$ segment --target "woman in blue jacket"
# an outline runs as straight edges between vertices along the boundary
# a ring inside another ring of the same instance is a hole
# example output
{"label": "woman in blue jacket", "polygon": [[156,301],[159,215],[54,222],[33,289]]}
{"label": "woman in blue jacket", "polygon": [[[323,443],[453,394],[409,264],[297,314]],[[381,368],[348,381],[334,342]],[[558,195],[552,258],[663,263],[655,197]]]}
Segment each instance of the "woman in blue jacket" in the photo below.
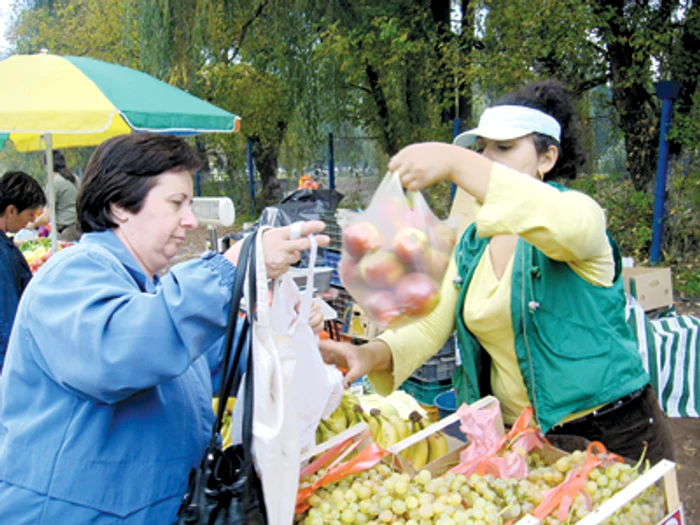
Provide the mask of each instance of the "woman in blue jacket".
{"label": "woman in blue jacket", "polygon": [[[219,365],[239,244],[222,254],[211,253],[174,266],[166,275],[159,275],[183,243],[187,231],[198,226],[190,205],[193,197],[192,173],[201,165],[191,147],[180,138],[150,134],[135,134],[108,139],[95,150],[87,168],[77,203],[80,225],[84,234],[80,243],[51,257],[28,286],[19,307],[0,384],[0,522],[11,524],[166,524],[174,522],[191,467],[198,466],[210,435],[214,416],[211,408],[212,378]],[[278,276],[299,259],[299,252],[309,248],[308,238],[290,240],[290,227],[269,230],[263,238],[266,267],[271,277]],[[323,222],[304,222],[302,235],[323,231]],[[319,235],[319,245],[326,245],[329,238]]]}

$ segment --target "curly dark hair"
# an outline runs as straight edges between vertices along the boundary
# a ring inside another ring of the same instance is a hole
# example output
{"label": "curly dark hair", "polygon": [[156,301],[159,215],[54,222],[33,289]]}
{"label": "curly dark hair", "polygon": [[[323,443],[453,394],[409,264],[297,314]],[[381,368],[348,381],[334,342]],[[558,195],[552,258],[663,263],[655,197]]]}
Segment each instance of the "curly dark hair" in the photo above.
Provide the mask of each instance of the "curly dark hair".
{"label": "curly dark hair", "polygon": [[545,152],[550,145],[556,146],[560,154],[553,169],[544,175],[545,181],[561,178],[575,179],[577,175],[585,166],[587,162],[587,156],[582,144],[582,126],[577,114],[572,97],[570,92],[562,82],[556,79],[548,79],[542,81],[532,82],[502,97],[495,102],[494,106],[505,105],[519,105],[539,110],[555,118],[561,126],[561,141],[559,142],[548,136],[538,133],[534,133],[536,150],[539,154]]}

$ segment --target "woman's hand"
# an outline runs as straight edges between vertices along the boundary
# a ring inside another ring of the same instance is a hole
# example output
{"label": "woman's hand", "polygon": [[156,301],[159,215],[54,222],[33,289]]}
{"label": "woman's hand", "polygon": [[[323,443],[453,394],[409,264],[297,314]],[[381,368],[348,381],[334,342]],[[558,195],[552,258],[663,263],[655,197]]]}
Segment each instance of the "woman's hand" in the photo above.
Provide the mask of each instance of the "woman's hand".
{"label": "woman's hand", "polygon": [[358,379],[372,371],[388,371],[392,369],[392,356],[390,348],[382,340],[375,340],[364,345],[358,346],[345,342],[339,342],[331,340],[319,340],[319,349],[325,362],[347,370],[342,384],[347,388]]}
{"label": "woman's hand", "polygon": [[[263,247],[268,277],[275,278],[285,274],[291,265],[299,261],[301,256],[301,251],[308,250],[311,246],[308,235],[317,234],[325,230],[326,224],[321,221],[306,221],[297,225],[293,225],[272,229],[265,232],[263,236]],[[316,235],[316,241],[319,247],[327,246],[331,239],[326,235]]]}
{"label": "woman's hand", "polygon": [[[270,229],[263,234],[263,250],[268,278],[277,278],[287,271],[291,265],[299,261],[302,251],[310,249],[310,241],[306,236],[322,232],[326,226],[324,222],[316,220],[317,221],[308,221],[288,226]],[[225,252],[224,256],[236,266],[238,259],[242,245],[242,240]],[[316,235],[316,241],[319,247],[327,246],[331,239],[326,235]]]}
{"label": "woman's hand", "polygon": [[323,330],[325,322],[324,316],[320,305],[316,301],[312,301],[309,317],[309,324],[313,331],[317,333]]}
{"label": "woman's hand", "polygon": [[410,145],[404,148],[391,158],[388,166],[389,170],[398,174],[404,187],[412,191],[417,191],[451,176],[454,166],[455,146],[445,143],[429,142]]}
{"label": "woman's hand", "polygon": [[489,185],[492,161],[474,151],[444,143],[431,142],[409,145],[398,152],[389,162],[388,169],[398,174],[403,186],[410,191],[418,191],[437,182],[448,179],[476,198],[479,202],[483,202]]}

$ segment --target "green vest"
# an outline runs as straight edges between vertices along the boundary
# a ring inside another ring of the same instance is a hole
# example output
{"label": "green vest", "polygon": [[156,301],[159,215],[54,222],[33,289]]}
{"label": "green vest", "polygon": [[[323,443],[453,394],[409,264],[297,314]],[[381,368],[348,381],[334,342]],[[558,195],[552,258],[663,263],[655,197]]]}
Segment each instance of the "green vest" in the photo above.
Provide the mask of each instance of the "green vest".
{"label": "green vest", "polygon": [[[614,401],[645,386],[650,380],[643,368],[634,336],[625,319],[625,298],[621,274],[621,257],[616,243],[610,239],[615,261],[615,278],[612,287],[605,288],[593,285],[576,274],[566,263],[552,260],[523,239],[519,239],[514,253],[511,301],[512,328],[515,335],[515,350],[519,366],[536,419],[542,431],[546,433],[551,427],[570,414]],[[475,269],[490,239],[478,237],[474,223],[464,232],[455,254],[458,271],[457,285],[461,287],[456,315],[457,336],[461,362],[453,377],[458,405],[464,402],[472,403],[490,392],[490,358],[467,328],[463,319],[464,300]]]}

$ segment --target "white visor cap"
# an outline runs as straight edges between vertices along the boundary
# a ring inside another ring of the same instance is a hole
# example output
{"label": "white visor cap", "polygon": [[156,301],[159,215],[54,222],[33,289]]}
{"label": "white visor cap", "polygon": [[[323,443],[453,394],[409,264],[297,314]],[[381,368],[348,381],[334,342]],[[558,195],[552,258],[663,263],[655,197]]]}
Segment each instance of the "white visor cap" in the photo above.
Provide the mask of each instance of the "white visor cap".
{"label": "white visor cap", "polygon": [[560,142],[561,127],[557,120],[542,111],[524,106],[510,105],[490,107],[484,111],[479,121],[478,127],[462,133],[455,138],[453,142],[457,146],[467,147],[473,144],[480,137],[493,140],[513,140],[536,132],[550,137]]}

